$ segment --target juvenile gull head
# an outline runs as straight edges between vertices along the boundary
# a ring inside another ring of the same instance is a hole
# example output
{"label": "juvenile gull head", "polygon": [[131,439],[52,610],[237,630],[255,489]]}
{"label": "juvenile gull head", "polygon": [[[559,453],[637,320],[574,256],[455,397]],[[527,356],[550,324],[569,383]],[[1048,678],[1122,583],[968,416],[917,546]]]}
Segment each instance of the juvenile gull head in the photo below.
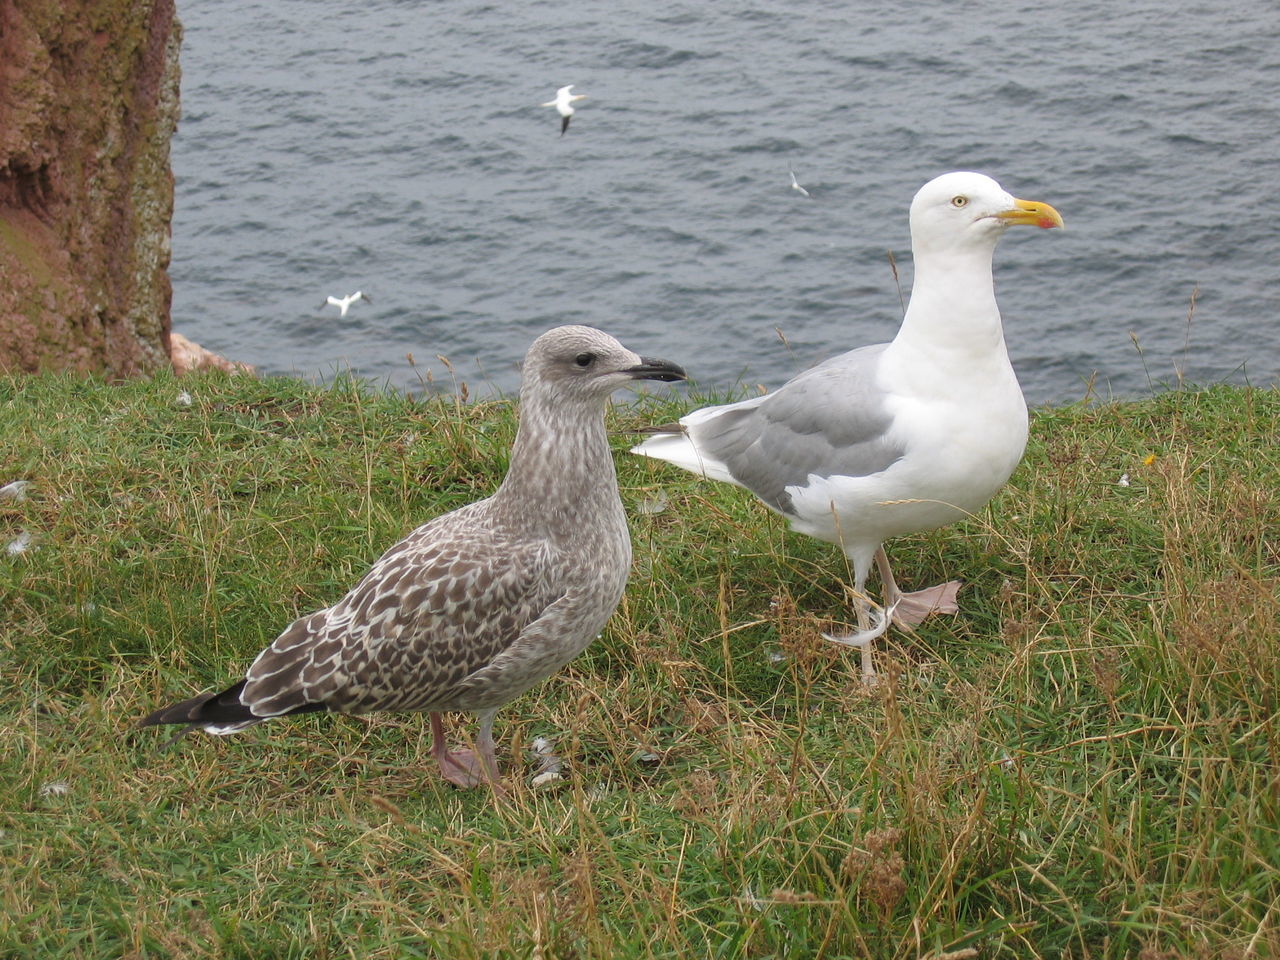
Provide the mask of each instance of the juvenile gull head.
{"label": "juvenile gull head", "polygon": [[[424,711],[431,714],[433,753],[445,778],[458,785],[498,784],[492,723],[499,708],[566,664],[597,636],[621,598],[631,560],[630,542],[604,426],[604,404],[613,390],[639,379],[674,381],[686,378],[678,365],[637,355],[603,332],[584,326],[562,326],[541,335],[528,350],[522,376],[520,422],[506,478],[493,495],[427,522],[385,553],[357,585],[335,605],[297,620],[254,660],[244,679],[220,693],[201,695],[150,714],[141,725],[180,724],[214,734],[229,734],[273,717],[310,712]],[[477,711],[480,721],[476,751],[447,751],[440,712],[451,710]]]}

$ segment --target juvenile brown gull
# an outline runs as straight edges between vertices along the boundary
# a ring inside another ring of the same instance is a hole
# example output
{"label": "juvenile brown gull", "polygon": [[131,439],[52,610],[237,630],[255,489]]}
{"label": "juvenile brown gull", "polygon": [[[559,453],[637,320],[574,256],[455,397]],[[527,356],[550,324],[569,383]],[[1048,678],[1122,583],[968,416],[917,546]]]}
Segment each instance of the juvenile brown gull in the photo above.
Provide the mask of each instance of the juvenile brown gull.
{"label": "juvenile brown gull", "polygon": [[[461,786],[498,782],[492,727],[498,709],[569,662],[597,636],[620,600],[631,561],[631,545],[604,425],[605,400],[616,389],[640,378],[670,382],[686,378],[678,365],[633,354],[609,335],[586,326],[562,326],[546,332],[531,345],[523,367],[519,426],[506,477],[494,495],[434,519],[388,550],[346,596],[333,606],[297,620],[254,660],[244,680],[219,693],[203,694],[151,714],[141,725],[177,723],[212,734],[230,734],[273,717],[319,711],[361,714],[376,711],[429,711],[434,755],[446,780]],[[451,709],[478,712],[477,752],[447,750],[440,713]]]}
{"label": "juvenile brown gull", "polygon": [[[1062,227],[1061,217],[1049,204],[1016,200],[986,175],[958,171],[933,179],[918,191],[909,210],[915,278],[910,304],[894,341],[852,350],[806,370],[772,393],[735,403],[696,410],[633,448],[632,452],[665,460],[707,477],[743,486],[789,520],[795,530],[841,546],[852,565],[859,631],[834,641],[861,648],[864,677],[874,676],[870,645],[894,620],[911,626],[933,612],[956,612],[958,581],[907,594],[896,586],[882,543],[889,538],[937,528],[977,511],[1000,489],[1021,459],[1027,436],[1027,407],[1007,355],[992,279],[992,257],[998,239],[1011,224]],[[884,606],[873,616],[863,588],[874,559],[881,577]]]}

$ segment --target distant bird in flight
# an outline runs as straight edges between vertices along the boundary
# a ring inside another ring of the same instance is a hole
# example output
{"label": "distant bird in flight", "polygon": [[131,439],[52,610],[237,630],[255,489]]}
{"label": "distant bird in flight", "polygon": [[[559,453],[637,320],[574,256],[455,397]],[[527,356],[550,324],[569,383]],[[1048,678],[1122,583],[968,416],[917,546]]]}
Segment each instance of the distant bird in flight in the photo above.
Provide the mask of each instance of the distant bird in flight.
{"label": "distant bird in flight", "polygon": [[325,302],[320,305],[321,309],[330,305],[337,306],[340,310],[340,316],[345,317],[351,305],[357,301],[363,300],[372,304],[372,299],[358,290],[354,293],[341,298],[335,297],[331,295],[327,297]]}
{"label": "distant bird in flight", "polygon": [[554,100],[541,104],[545,107],[555,107],[562,119],[561,128],[561,137],[567,131],[571,118],[575,111],[571,103],[581,99],[585,99],[587,95],[573,95],[570,91],[574,85],[571,84],[558,89]]}
{"label": "distant bird in flight", "polygon": [[793,189],[798,191],[807,198],[811,196],[807,190],[799,184],[793,169],[789,169],[792,189]]}

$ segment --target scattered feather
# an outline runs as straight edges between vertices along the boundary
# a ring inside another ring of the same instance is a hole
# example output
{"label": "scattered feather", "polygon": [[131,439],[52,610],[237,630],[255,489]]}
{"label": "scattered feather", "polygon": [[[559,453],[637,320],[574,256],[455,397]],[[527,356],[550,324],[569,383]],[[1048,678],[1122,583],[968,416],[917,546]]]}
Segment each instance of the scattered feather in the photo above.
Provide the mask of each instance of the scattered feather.
{"label": "scattered feather", "polygon": [[541,787],[547,784],[561,780],[563,776],[563,761],[554,752],[554,742],[544,737],[538,737],[533,740],[530,746],[530,750],[540,761],[538,769],[530,780],[530,785],[535,788]]}
{"label": "scattered feather", "polygon": [[47,782],[40,786],[38,793],[40,797],[44,798],[68,795],[71,791],[69,783],[64,780],[56,780]]}
{"label": "scattered feather", "polygon": [[23,479],[13,481],[0,487],[0,500],[6,499],[20,502],[26,500],[27,496],[27,489],[31,481]]}
{"label": "scattered feather", "polygon": [[564,778],[559,770],[546,770],[533,776],[530,781],[530,786],[535,789],[544,787],[551,783],[557,782]]}
{"label": "scattered feather", "polygon": [[182,406],[191,406],[193,402],[193,398],[190,392],[183,390],[177,395],[176,400],[177,403]]}
{"label": "scattered feather", "polygon": [[1117,482],[1117,485],[1121,487],[1130,487],[1130,478],[1128,473],[1123,473]]}
{"label": "scattered feather", "polygon": [[13,540],[6,547],[6,552],[11,556],[17,556],[31,550],[35,544],[35,539],[33,535],[27,531],[23,531]]}
{"label": "scattered feather", "polygon": [[649,516],[660,514],[668,508],[669,504],[669,499],[665,492],[659,492],[657,495],[643,500],[637,506],[637,512],[642,515]]}

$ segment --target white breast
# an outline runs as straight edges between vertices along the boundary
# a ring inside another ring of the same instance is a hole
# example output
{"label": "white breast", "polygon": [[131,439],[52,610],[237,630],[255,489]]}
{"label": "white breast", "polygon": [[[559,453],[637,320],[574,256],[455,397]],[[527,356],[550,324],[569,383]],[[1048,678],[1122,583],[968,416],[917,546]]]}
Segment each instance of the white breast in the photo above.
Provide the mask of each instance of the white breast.
{"label": "white breast", "polygon": [[806,484],[788,488],[797,517],[792,524],[795,530],[835,543],[876,545],[885,539],[940,527],[980,510],[1009,478],[1021,458],[1027,439],[1027,409],[1014,373],[1002,351],[994,362],[980,363],[959,381],[932,369],[927,357],[886,354],[880,367],[888,407],[894,419],[891,435],[906,452],[884,472],[868,477],[810,476]]}

